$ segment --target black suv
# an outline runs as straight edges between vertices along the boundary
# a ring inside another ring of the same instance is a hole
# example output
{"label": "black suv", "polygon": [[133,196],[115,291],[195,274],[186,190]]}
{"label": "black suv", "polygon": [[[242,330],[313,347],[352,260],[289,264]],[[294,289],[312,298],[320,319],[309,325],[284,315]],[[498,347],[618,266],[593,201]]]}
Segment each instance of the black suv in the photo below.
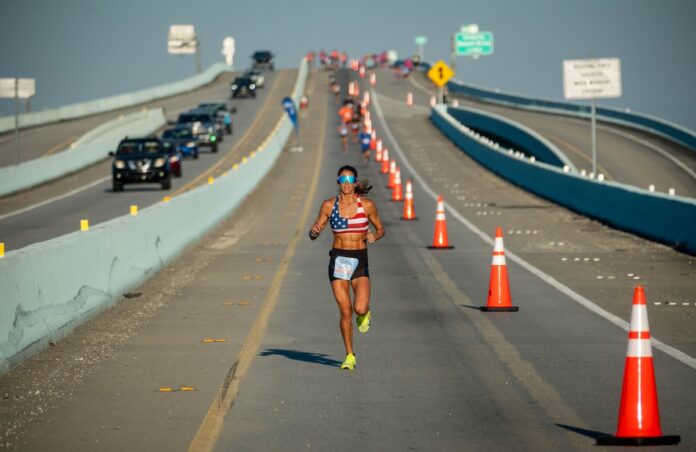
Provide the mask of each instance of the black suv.
{"label": "black suv", "polygon": [[120,142],[116,151],[108,154],[114,158],[112,165],[113,192],[122,191],[125,183],[160,183],[162,189],[167,190],[171,188],[171,174],[169,156],[161,141],[156,138],[126,138]]}
{"label": "black suv", "polygon": [[236,98],[241,96],[245,97],[250,96],[256,98],[256,85],[250,78],[246,77],[238,77],[230,84],[231,94],[231,98]]}
{"label": "black suv", "polygon": [[273,61],[274,55],[269,51],[257,51],[251,56],[252,60],[252,66],[253,68],[274,70],[274,65]]}
{"label": "black suv", "polygon": [[198,104],[198,109],[214,111],[222,120],[226,134],[233,134],[233,127],[232,116],[233,110],[228,107],[226,103],[222,102],[209,102],[205,103]]}
{"label": "black suv", "polygon": [[196,109],[180,114],[177,121],[177,127],[189,127],[193,135],[195,136],[199,146],[205,146],[210,148],[213,153],[218,152],[218,142],[222,141],[224,125],[221,120],[215,112],[205,109]]}

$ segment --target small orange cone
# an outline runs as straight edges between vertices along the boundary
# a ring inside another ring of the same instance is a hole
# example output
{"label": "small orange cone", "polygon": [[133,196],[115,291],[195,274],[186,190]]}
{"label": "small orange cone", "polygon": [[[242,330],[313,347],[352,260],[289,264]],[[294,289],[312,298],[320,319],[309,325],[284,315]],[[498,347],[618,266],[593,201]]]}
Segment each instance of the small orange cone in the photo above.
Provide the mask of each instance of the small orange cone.
{"label": "small orange cone", "polygon": [[654,445],[672,445],[680,443],[680,435],[663,435],[660,423],[658,402],[647,312],[647,305],[643,286],[637,286],[634,290],[634,294],[628,344],[619,414],[617,431],[615,436],[605,436],[597,439],[597,445],[627,445],[631,446]]}
{"label": "small orange cone", "polygon": [[396,172],[396,163],[394,159],[391,159],[389,163],[389,174],[388,179],[387,188],[393,189],[395,184]]}
{"label": "small orange cone", "polygon": [[373,72],[370,76],[370,85],[374,87],[376,84],[376,74],[374,73]]}
{"label": "small orange cone", "polygon": [[364,106],[369,106],[370,102],[370,95],[369,91],[365,91],[363,94],[363,103],[366,105]]}
{"label": "small orange cone", "polygon": [[428,246],[429,249],[452,249],[455,247],[448,244],[448,239],[446,222],[443,196],[438,196],[434,236],[432,246]]}
{"label": "small orange cone", "polygon": [[392,192],[391,201],[396,202],[403,201],[403,196],[402,185],[401,181],[400,168],[396,167],[395,178],[393,189]]}
{"label": "small orange cone", "polygon": [[364,66],[360,66],[359,71],[359,76],[360,78],[364,78],[365,76],[365,68]]}
{"label": "small orange cone", "polygon": [[380,139],[378,139],[376,143],[376,160],[377,162],[381,162],[382,160],[382,153],[383,149],[382,140]]}
{"label": "small orange cone", "polygon": [[381,174],[385,174],[389,173],[389,157],[388,150],[384,149],[382,153],[382,157],[381,162],[382,163],[381,170]]}
{"label": "small orange cone", "polygon": [[371,132],[371,138],[369,147],[371,151],[375,151],[376,149],[376,141],[377,143],[376,136],[376,132],[377,131],[373,130]]}
{"label": "small orange cone", "polygon": [[412,92],[409,91],[407,94],[406,103],[408,107],[411,107],[413,104],[413,97]]}
{"label": "small orange cone", "polygon": [[430,101],[430,105],[431,107],[435,107],[436,105],[436,98],[435,96],[431,96]]}
{"label": "small orange cone", "polygon": [[480,307],[481,311],[490,312],[510,312],[519,311],[518,307],[512,305],[509,287],[508,276],[503,241],[502,228],[497,226],[496,231],[489,286],[487,305]]}
{"label": "small orange cone", "polygon": [[403,212],[401,220],[418,220],[415,214],[413,198],[412,183],[409,178],[406,182],[406,186],[405,199],[403,207]]}

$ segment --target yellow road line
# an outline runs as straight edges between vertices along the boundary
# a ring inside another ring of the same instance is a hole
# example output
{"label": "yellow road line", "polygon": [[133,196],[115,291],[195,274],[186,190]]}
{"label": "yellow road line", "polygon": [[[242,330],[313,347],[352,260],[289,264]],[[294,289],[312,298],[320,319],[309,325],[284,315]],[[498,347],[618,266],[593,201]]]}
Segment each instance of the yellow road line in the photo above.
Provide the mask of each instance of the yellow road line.
{"label": "yellow road line", "polygon": [[[250,367],[257,352],[266,330],[269,318],[275,307],[280,293],[280,288],[299,241],[304,235],[303,226],[308,220],[317,186],[323,155],[321,151],[317,155],[311,186],[306,197],[302,213],[297,224],[296,232],[289,245],[271,284],[268,294],[242,348],[238,359],[219,390],[189,447],[189,452],[212,451],[216,444],[222,428],[225,416],[235,399],[240,385]],[[320,144],[324,140],[326,129],[326,105],[325,103],[320,130]]]}
{"label": "yellow road line", "polygon": [[171,196],[176,196],[192,188],[197,184],[206,179],[211,173],[224,164],[230,162],[226,162],[225,158],[232,154],[248,140],[254,130],[268,108],[275,92],[280,84],[282,78],[286,77],[283,71],[276,80],[271,91],[268,96],[264,104],[251,125],[247,129],[241,139],[223,156],[214,164],[205,171],[201,173],[195,178],[173,192]]}
{"label": "yellow road line", "polygon": [[83,134],[78,134],[64,141],[53,146],[43,153],[41,156],[42,157],[48,156],[55,153],[59,151],[66,150],[68,149],[68,144],[73,142],[77,140]]}

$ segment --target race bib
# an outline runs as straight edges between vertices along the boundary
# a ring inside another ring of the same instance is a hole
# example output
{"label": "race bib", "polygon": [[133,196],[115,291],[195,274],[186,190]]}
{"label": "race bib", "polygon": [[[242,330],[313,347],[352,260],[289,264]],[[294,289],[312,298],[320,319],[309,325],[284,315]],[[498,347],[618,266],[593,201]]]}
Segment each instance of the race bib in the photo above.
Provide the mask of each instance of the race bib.
{"label": "race bib", "polygon": [[333,277],[344,280],[350,280],[353,274],[357,268],[359,260],[356,258],[352,258],[341,256],[335,257],[334,266],[334,272]]}

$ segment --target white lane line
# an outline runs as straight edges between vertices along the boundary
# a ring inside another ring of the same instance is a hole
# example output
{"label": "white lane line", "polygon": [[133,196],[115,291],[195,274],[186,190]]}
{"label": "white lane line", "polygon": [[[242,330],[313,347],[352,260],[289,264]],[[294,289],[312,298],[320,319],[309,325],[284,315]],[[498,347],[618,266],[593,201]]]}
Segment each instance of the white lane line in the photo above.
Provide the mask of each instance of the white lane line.
{"label": "white lane line", "polygon": [[110,179],[113,176],[110,175],[103,178],[96,180],[91,183],[78,188],[63,194],[40,202],[21,209],[0,215],[0,220],[1,220],[25,213],[48,204],[61,200],[79,193],[102,183]]}
{"label": "white lane line", "polygon": [[[589,310],[628,332],[630,327],[629,323],[617,316],[607,311],[583,296],[510,251],[506,249],[505,253],[507,257],[540,279]],[[379,103],[379,95],[371,88],[371,94],[375,108],[385,134],[392,143],[392,148],[400,156],[402,163],[411,173],[413,178],[417,180],[423,190],[436,200],[438,195],[429,186],[410,163],[406,156],[388,127]],[[681,351],[664,343],[652,336],[651,341],[653,346],[677,360],[696,370],[696,359]],[[455,218],[472,232],[477,235],[486,243],[493,247],[494,242],[491,238],[463,216],[451,205],[445,201],[447,213]]]}

